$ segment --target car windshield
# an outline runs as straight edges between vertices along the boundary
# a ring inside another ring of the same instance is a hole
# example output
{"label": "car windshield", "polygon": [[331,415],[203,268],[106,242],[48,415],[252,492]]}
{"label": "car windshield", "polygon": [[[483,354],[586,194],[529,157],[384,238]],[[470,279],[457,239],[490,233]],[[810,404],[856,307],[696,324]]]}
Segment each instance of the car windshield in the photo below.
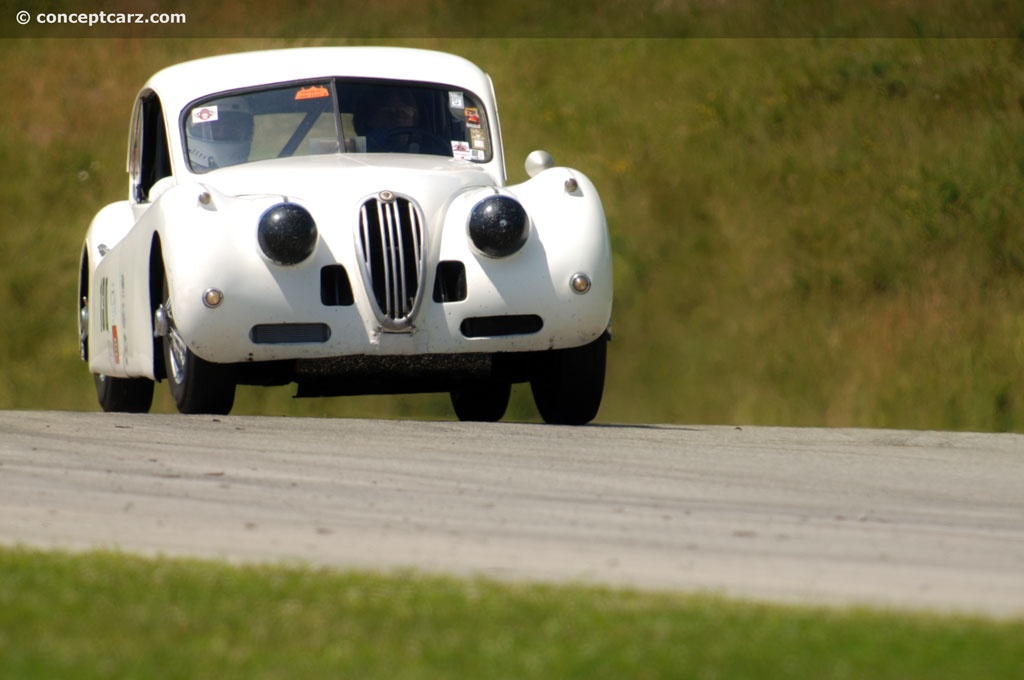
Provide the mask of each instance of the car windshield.
{"label": "car windshield", "polygon": [[296,156],[341,153],[403,153],[445,156],[476,162],[489,162],[493,153],[484,109],[476,95],[455,87],[396,81],[366,81],[330,79],[224,94],[194,102],[186,108],[181,119],[189,167],[197,173],[253,161]]}

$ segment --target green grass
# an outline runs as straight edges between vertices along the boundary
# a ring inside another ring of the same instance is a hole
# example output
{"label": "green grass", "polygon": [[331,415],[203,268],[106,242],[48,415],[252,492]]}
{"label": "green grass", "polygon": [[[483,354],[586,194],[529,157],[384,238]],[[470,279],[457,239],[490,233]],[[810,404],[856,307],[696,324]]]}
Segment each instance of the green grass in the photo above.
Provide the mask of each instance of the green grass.
{"label": "green grass", "polygon": [[[599,419],[606,422],[692,422],[1024,431],[1024,84],[1024,38],[824,39],[817,35],[907,35],[907,31],[869,30],[851,7],[801,15],[808,25],[769,33],[810,38],[400,38],[375,40],[302,38],[301,25],[349,25],[323,8],[304,9],[281,24],[280,37],[206,40],[3,40],[5,106],[0,109],[0,196],[8,218],[0,239],[0,408],[96,409],[91,381],[77,357],[74,301],[80,241],[94,212],[126,194],[125,140],[132,97],[147,77],[161,66],[210,53],[304,44],[385,42],[448,50],[472,58],[494,77],[500,103],[510,178],[523,181],[522,159],[532,148],[547,148],[557,161],[586,171],[602,193],[614,241],[616,294],[606,398]],[[293,401],[290,390],[241,389],[236,412],[325,416],[452,417],[445,395]],[[686,3],[684,35],[746,35],[743,26],[774,25],[771,2],[760,9],[729,3]],[[958,34],[941,6],[923,18],[915,3],[904,3],[884,16],[929,35]],[[440,3],[421,25],[394,23],[391,36],[421,35],[431,27],[451,26],[451,35],[472,35],[455,4]],[[977,35],[1018,35],[1009,5],[996,3],[964,18],[967,28],[997,19],[1011,22]],[[525,13],[505,8],[520,35],[580,35],[559,9],[548,32],[524,29]],[[617,34],[614,22],[587,17],[582,35],[631,34],[640,19],[631,16]],[[536,419],[527,389],[515,392],[509,418]],[[174,410],[161,384],[156,409]],[[395,3],[384,14],[396,21],[404,4]],[[648,18],[641,26],[674,26]]]}
{"label": "green grass", "polygon": [[413,574],[374,575],[294,567],[244,566],[167,559],[151,560],[101,552],[78,555],[0,548],[0,678],[218,678],[351,678],[598,678],[865,679],[1019,678],[1024,671],[1024,623],[861,609],[834,610],[749,604],[715,597],[609,590],[578,586],[510,585],[482,580],[463,581]]}

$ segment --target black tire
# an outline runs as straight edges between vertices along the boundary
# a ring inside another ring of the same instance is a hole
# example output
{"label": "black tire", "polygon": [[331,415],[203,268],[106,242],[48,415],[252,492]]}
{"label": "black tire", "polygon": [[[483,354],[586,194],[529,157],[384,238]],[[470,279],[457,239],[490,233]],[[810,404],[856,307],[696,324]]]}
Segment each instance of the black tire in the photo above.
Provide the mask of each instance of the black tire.
{"label": "black tire", "polygon": [[576,348],[549,351],[539,354],[530,383],[535,403],[543,420],[549,424],[580,425],[588,423],[595,418],[599,410],[603,394],[607,352],[607,337],[603,335],[589,344]]}
{"label": "black tire", "polygon": [[451,402],[459,421],[486,422],[497,422],[504,416],[509,403],[511,391],[511,384],[506,382],[487,382],[469,384],[459,389],[450,392]]}
{"label": "black tire", "polygon": [[94,374],[94,381],[99,403],[104,412],[143,413],[147,413],[151,407],[154,393],[154,382],[145,378],[118,378]]}
{"label": "black tire", "polygon": [[165,283],[164,288],[164,307],[168,320],[167,334],[163,337],[163,353],[167,378],[172,396],[180,413],[187,414],[202,414],[225,415],[232,410],[236,388],[235,377],[230,367],[209,362],[195,355],[187,346],[174,324]]}

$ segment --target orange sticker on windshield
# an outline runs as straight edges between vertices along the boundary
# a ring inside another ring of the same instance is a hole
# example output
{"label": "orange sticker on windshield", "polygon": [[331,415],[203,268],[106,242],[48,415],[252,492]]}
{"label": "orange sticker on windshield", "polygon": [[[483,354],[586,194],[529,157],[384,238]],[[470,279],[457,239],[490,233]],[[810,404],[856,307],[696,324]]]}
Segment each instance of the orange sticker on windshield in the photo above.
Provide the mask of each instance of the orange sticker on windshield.
{"label": "orange sticker on windshield", "polygon": [[312,86],[299,89],[294,96],[295,101],[303,100],[323,98],[330,96],[328,89],[323,86]]}

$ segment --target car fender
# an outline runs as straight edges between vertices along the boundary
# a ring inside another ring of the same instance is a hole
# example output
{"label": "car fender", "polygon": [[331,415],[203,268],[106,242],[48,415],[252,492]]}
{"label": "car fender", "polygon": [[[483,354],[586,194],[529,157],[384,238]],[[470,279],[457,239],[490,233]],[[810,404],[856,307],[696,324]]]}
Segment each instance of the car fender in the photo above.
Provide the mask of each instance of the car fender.
{"label": "car fender", "polygon": [[85,248],[88,255],[91,269],[95,270],[96,266],[110,249],[116,246],[125,237],[135,222],[130,202],[124,200],[105,205],[93,218],[87,231],[85,241]]}
{"label": "car fender", "polygon": [[541,239],[550,246],[552,254],[606,265],[610,275],[611,259],[610,241],[603,205],[595,187],[586,175],[570,168],[556,167],[543,171],[526,182],[508,187],[508,192],[519,200],[527,211]]}
{"label": "car fender", "polygon": [[85,296],[88,302],[88,354],[90,370],[94,373],[120,377],[130,376],[126,349],[127,291],[130,287],[120,264],[124,241],[131,232],[134,220],[133,210],[129,201],[120,201],[105,206],[94,217],[87,232],[82,255],[88,258],[89,268]]}
{"label": "car fender", "polygon": [[203,328],[210,313],[224,313],[223,309],[211,310],[202,303],[204,291],[213,287],[230,293],[231,301],[225,301],[225,307],[257,305],[262,301],[280,298],[285,294],[269,272],[270,264],[260,251],[256,234],[260,216],[270,207],[287,199],[281,195],[230,196],[205,183],[180,184],[162,196],[159,209],[152,211],[153,230],[160,240],[164,275],[166,279],[174,321],[184,341],[197,356],[204,358],[210,356],[204,345]]}
{"label": "car fender", "polygon": [[[580,346],[598,338],[608,328],[612,303],[612,268],[610,242],[601,201],[589,179],[580,173],[564,168],[552,168],[524,183],[501,189],[486,189],[460,194],[449,207],[438,260],[455,260],[465,263],[469,294],[460,304],[459,316],[452,315],[451,333],[457,333],[459,319],[478,314],[487,315],[489,310],[502,309],[511,314],[521,313],[536,314],[547,320],[543,333],[548,334],[547,345],[553,348]],[[474,249],[468,234],[468,217],[474,205],[496,191],[514,197],[522,203],[530,219],[530,236],[520,251],[508,257],[492,259]],[[570,281],[576,273],[585,273],[594,285],[584,295],[571,290]],[[574,179],[573,192],[566,192],[566,180]]]}

